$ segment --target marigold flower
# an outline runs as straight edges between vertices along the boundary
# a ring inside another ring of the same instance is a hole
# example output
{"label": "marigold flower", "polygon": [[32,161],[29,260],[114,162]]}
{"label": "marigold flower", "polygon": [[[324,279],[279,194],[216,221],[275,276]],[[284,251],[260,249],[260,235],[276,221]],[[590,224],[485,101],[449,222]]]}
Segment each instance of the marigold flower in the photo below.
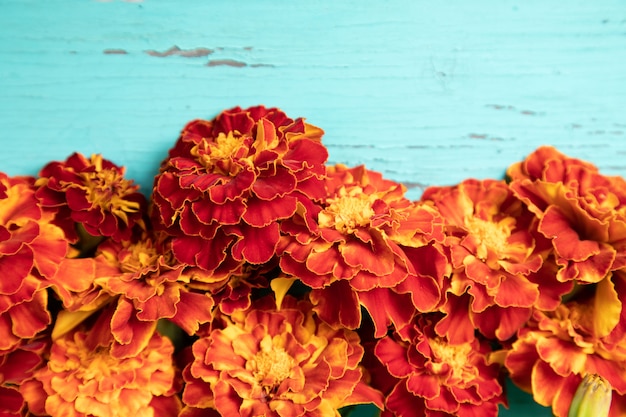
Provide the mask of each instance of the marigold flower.
{"label": "marigold flower", "polygon": [[538,230],[553,242],[556,261],[559,267],[557,278],[563,282],[572,280],[584,283],[593,283],[604,279],[610,271],[626,267],[626,181],[620,177],[612,177],[601,175],[595,166],[587,162],[568,157],[551,147],[544,146],[529,155],[524,161],[510,166],[507,173],[511,180],[510,188],[540,219]]}
{"label": "marigold flower", "polygon": [[613,300],[626,300],[626,276],[620,271],[599,283],[582,287],[572,300],[565,302],[552,312],[535,311],[531,319],[519,333],[518,338],[506,354],[504,364],[509,371],[513,381],[524,390],[532,393],[536,402],[545,406],[550,406],[557,417],[566,417],[575,393],[585,375],[595,374],[604,379],[614,388],[610,416],[621,416],[626,412],[626,359],[625,336],[626,308]]}
{"label": "marigold flower", "polygon": [[[169,408],[158,402],[160,396],[169,397],[174,393],[175,368],[172,363],[172,356],[174,349],[170,341],[157,333],[153,334],[146,348],[135,356],[121,359],[110,354],[108,345],[98,344],[103,338],[100,334],[77,330],[65,334],[53,342],[46,366],[35,371],[32,378],[21,385],[20,390],[31,412],[37,415],[47,415],[53,417],[126,417],[130,416],[145,417],[153,417],[157,415],[152,404],[158,404],[161,412]],[[178,411],[175,405],[169,417],[177,416]],[[171,396],[170,401],[176,405],[177,400]]]}
{"label": "marigold flower", "polygon": [[[300,280],[312,289],[311,298],[320,317],[328,323],[354,329],[361,323],[361,305],[366,308],[375,322],[378,337],[386,333],[388,325],[393,323],[399,329],[411,320],[414,310],[406,307],[407,303],[422,311],[428,311],[438,304],[440,296],[437,277],[419,273],[402,246],[421,247],[444,235],[433,226],[439,216],[431,206],[413,204],[404,197],[404,186],[384,178],[378,173],[366,170],[363,166],[352,168],[338,165],[327,169],[327,199],[320,204],[308,204],[291,219],[282,222],[282,230],[284,235],[278,250],[281,270]],[[429,263],[435,264],[446,259],[436,256],[429,259]],[[429,270],[438,269],[428,265]]]}
{"label": "marigold flower", "polygon": [[132,236],[134,226],[144,228],[143,219],[146,208],[146,199],[138,190],[138,186],[131,181],[124,178],[125,170],[99,155],[92,155],[89,159],[78,153],[74,153],[63,162],[54,161],[48,164],[40,171],[36,186],[38,187],[37,196],[45,208],[55,211],[56,215],[55,223],[62,227],[70,241],[76,242],[78,238],[76,223],[80,224],[92,236],[106,236],[118,240],[127,240]]}
{"label": "marigold flower", "polygon": [[176,324],[192,336],[197,331],[200,324],[208,322],[212,319],[213,299],[205,292],[193,291],[188,285],[190,278],[185,265],[176,262],[169,249],[166,236],[158,233],[154,235],[145,233],[142,237],[131,241],[120,241],[108,240],[100,244],[96,252],[97,270],[94,282],[110,295],[117,298],[110,324],[112,333],[117,342],[112,349],[112,354],[118,356],[131,356],[143,349],[154,331],[159,320],[166,319]]}
{"label": "marigold flower", "polygon": [[183,401],[188,407],[182,415],[195,415],[192,409],[215,409],[220,415],[281,417],[304,416],[317,417],[337,415],[337,408],[362,403],[373,403],[382,408],[382,395],[365,384],[359,364],[363,354],[363,349],[355,332],[343,329],[335,330],[319,320],[312,311],[310,303],[303,301],[299,302],[288,296],[283,301],[281,308],[277,310],[272,297],[261,298],[248,310],[235,312],[230,318],[223,316],[223,325],[193,343],[193,362],[182,372],[186,383],[183,393]]}
{"label": "marigold flower", "polygon": [[34,370],[42,363],[41,352],[45,345],[39,342],[36,342],[22,345],[9,353],[0,353],[0,416],[7,417],[13,416],[17,417],[22,415],[22,411],[25,403],[19,389],[20,384],[31,376]]}
{"label": "marigold flower", "polygon": [[384,417],[410,417],[414,416],[439,417],[450,416],[469,417],[478,416],[495,417],[498,413],[498,404],[506,404],[499,378],[499,365],[487,363],[487,355],[490,351],[489,344],[478,339],[459,344],[452,344],[444,337],[439,336],[434,329],[438,316],[429,314],[418,316],[412,326],[410,340],[402,340],[395,335],[386,336],[378,341],[375,347],[375,354],[380,362],[371,369],[375,386],[382,382],[386,399]]}
{"label": "marigold flower", "polygon": [[537,219],[513,194],[504,181],[468,179],[455,186],[429,188],[423,193],[422,200],[433,202],[443,217],[446,225],[446,239],[444,244],[448,249],[453,272],[445,284],[446,298],[441,310],[448,315],[436,325],[438,333],[447,336],[451,342],[465,342],[474,337],[474,328],[479,329],[486,337],[507,340],[530,318],[531,308],[554,309],[560,302],[560,296],[571,290],[572,283],[563,284],[550,274],[549,266],[543,269],[543,258],[547,253],[545,240],[536,231]]}
{"label": "marigold flower", "polygon": [[281,110],[259,106],[246,109],[237,107],[223,112],[211,121],[195,120],[187,124],[155,179],[152,199],[154,203],[153,218],[156,226],[164,229],[173,236],[172,249],[177,259],[189,265],[198,266],[211,272],[221,270],[228,272],[235,270],[243,263],[260,264],[267,262],[274,256],[280,235],[278,221],[291,217],[295,213],[300,201],[321,198],[325,193],[322,180],[325,171],[326,149],[321,143],[322,130],[306,123],[301,119],[290,119]]}
{"label": "marigold flower", "polygon": [[0,278],[0,345],[0,351],[10,351],[24,340],[32,338],[51,322],[51,317],[47,307],[48,295],[46,289],[57,273],[60,264],[68,251],[68,244],[61,229],[51,223],[51,215],[42,211],[35,196],[34,179],[29,177],[19,177],[11,178],[0,172]]}
{"label": "marigold flower", "polygon": [[112,333],[116,341],[112,348],[112,355],[123,357],[131,356],[143,349],[160,320],[165,319],[171,322],[190,335],[194,335],[202,325],[211,322],[216,305],[225,314],[249,307],[253,288],[267,288],[268,282],[262,273],[266,269],[248,267],[229,273],[218,274],[179,263],[171,253],[170,238],[162,232],[146,233],[130,241],[119,242],[108,239],[98,245],[94,258],[65,259],[58,279],[53,282],[63,302],[64,310],[59,313],[53,332],[55,338],[72,329],[97,311],[103,310],[102,314],[109,317],[107,322],[110,326],[101,330]]}
{"label": "marigold flower", "polygon": [[221,271],[212,273],[200,268],[185,268],[185,276],[188,281],[188,287],[195,292],[203,292],[209,294],[218,309],[223,313],[228,315],[237,310],[244,310],[250,307],[252,298],[255,291],[268,288],[269,282],[267,275],[273,271],[277,263],[273,260],[268,263],[261,265],[256,265],[246,264],[240,265],[234,270],[229,272]]}

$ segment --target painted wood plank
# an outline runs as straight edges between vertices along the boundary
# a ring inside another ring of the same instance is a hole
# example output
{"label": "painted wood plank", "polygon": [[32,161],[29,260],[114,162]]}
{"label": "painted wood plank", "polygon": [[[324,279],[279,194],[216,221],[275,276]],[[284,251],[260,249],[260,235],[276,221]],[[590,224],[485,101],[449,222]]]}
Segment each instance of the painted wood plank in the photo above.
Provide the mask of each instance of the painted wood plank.
{"label": "painted wood plank", "polygon": [[539,144],[552,144],[571,155],[589,159],[607,173],[626,174],[626,120],[623,109],[626,99],[626,6],[621,1],[553,3],[549,2],[483,1],[437,5],[422,1],[355,2],[238,2],[236,7],[230,2],[110,2],[20,1],[0,1],[0,124],[3,141],[12,145],[0,155],[0,167],[11,174],[33,174],[49,159],[64,159],[71,151],[98,152],[128,167],[128,172],[148,193],[153,173],[185,122],[197,117],[210,118],[223,109],[236,105],[264,104],[283,108],[291,116],[303,116],[324,129],[332,163],[364,164],[412,187],[410,196],[417,197],[425,185],[455,183],[467,177],[500,177],[507,165],[522,158]]}

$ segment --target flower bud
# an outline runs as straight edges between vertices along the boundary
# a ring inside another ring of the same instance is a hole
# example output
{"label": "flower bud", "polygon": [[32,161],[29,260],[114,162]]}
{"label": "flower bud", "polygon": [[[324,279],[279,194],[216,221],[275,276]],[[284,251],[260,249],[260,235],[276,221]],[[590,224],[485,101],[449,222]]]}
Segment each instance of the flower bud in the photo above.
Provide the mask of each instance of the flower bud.
{"label": "flower bud", "polygon": [[572,400],[569,411],[568,417],[608,417],[610,408],[612,396],[612,388],[609,382],[600,376],[595,374],[586,374],[578,388]]}

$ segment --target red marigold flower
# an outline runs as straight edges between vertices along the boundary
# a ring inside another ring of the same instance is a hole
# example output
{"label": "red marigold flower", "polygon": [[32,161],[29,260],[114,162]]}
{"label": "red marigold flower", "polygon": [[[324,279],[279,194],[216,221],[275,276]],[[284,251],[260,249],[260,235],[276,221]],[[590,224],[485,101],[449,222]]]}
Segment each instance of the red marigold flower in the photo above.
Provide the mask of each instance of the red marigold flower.
{"label": "red marigold flower", "polygon": [[458,344],[452,344],[444,337],[439,336],[435,331],[436,319],[433,315],[418,315],[411,329],[411,336],[409,340],[402,340],[395,336],[386,336],[378,341],[375,348],[375,354],[379,361],[378,365],[371,369],[375,386],[382,381],[386,397],[384,417],[411,417],[415,416],[436,417],[457,416],[461,417],[488,416],[498,416],[498,404],[506,404],[501,384],[498,379],[500,367],[496,364],[488,364],[487,358],[490,348],[488,343],[475,339],[470,342]]}
{"label": "red marigold flower", "polygon": [[131,356],[144,348],[160,319],[166,319],[178,325],[190,335],[194,334],[201,324],[211,321],[214,302],[209,293],[192,290],[188,285],[190,273],[185,270],[186,266],[175,261],[169,249],[166,236],[158,233],[154,235],[145,233],[142,237],[131,241],[121,241],[107,240],[99,245],[96,253],[97,269],[95,283],[112,296],[117,298],[110,324],[113,335],[118,343],[113,346],[112,355]]}
{"label": "red marigold flower", "polygon": [[[430,274],[420,274],[403,247],[425,248],[430,241],[443,238],[441,231],[434,226],[439,220],[435,209],[431,206],[414,204],[404,197],[404,186],[382,178],[381,174],[367,170],[362,166],[351,168],[338,165],[328,168],[327,188],[329,193],[322,204],[306,204],[293,218],[282,222],[283,238],[278,250],[281,270],[297,278],[312,289],[311,298],[321,318],[332,324],[354,329],[361,323],[361,305],[366,308],[375,322],[377,336],[383,336],[392,322],[399,329],[411,320],[414,310],[405,306],[414,305],[419,311],[429,311],[438,304],[440,296],[438,278]],[[426,268],[430,270],[446,269],[433,267],[446,260],[431,249],[432,256]]]}
{"label": "red marigold flower", "polygon": [[94,258],[65,259],[53,285],[63,303],[64,310],[59,313],[53,333],[55,339],[99,311],[109,319],[99,321],[107,324],[101,331],[114,334],[115,342],[112,348],[112,355],[123,357],[132,356],[144,348],[160,320],[165,319],[173,323],[190,335],[194,335],[202,325],[211,321],[216,307],[224,313],[229,314],[236,310],[249,307],[253,288],[267,288],[268,281],[263,274],[266,268],[241,267],[238,271],[219,274],[179,263],[171,252],[170,239],[164,232],[146,233],[130,241],[119,242],[108,239],[98,245]]}
{"label": "red marigold flower", "polygon": [[34,179],[29,177],[19,177],[11,178],[0,172],[0,278],[0,345],[0,352],[11,350],[24,339],[32,338],[52,321],[47,308],[48,295],[46,289],[57,273],[60,264],[68,251],[68,244],[61,229],[51,224],[52,216],[42,211],[35,196],[35,191],[33,185]]}
{"label": "red marigold flower", "polygon": [[210,295],[215,304],[222,313],[229,315],[238,310],[244,310],[250,307],[254,289],[267,289],[269,285],[269,281],[266,275],[276,267],[276,262],[272,261],[266,264],[260,265],[243,264],[238,266],[235,270],[229,272],[221,271],[212,273],[200,268],[185,268],[185,277],[188,281],[188,287],[197,292],[204,292]]}
{"label": "red marigold flower", "polygon": [[156,178],[152,198],[154,203],[153,214],[154,223],[174,236],[172,245],[175,256],[182,262],[212,271],[220,269],[229,272],[236,269],[241,263],[263,264],[273,257],[280,237],[278,221],[291,217],[296,211],[299,202],[320,198],[325,194],[322,178],[325,172],[326,149],[321,143],[322,130],[306,123],[301,119],[291,119],[278,109],[259,106],[246,109],[237,107],[223,112],[211,121],[195,120],[186,125]]}
{"label": "red marigold flower", "polygon": [[92,236],[106,236],[118,240],[127,240],[131,237],[134,226],[144,228],[143,221],[146,208],[146,199],[138,190],[138,186],[131,181],[124,178],[125,170],[99,155],[92,155],[89,159],[78,153],[74,153],[64,162],[52,162],[45,166],[39,174],[37,195],[43,206],[56,212],[56,223],[62,227],[68,238],[73,242],[77,241],[76,223],[80,224]]}
{"label": "red marigold flower", "polygon": [[183,401],[188,407],[184,415],[195,415],[192,409],[214,409],[224,416],[241,416],[292,417],[301,416],[318,417],[336,415],[337,408],[362,403],[373,403],[382,408],[382,396],[363,382],[363,376],[359,364],[363,354],[363,349],[355,332],[343,329],[333,329],[315,316],[308,302],[286,297],[278,310],[272,296],[258,300],[248,311],[237,311],[230,318],[224,317],[222,327],[213,330],[193,344],[193,362],[182,371],[186,384],[183,394]]}
{"label": "red marigold flower", "polygon": [[[95,333],[78,330],[67,333],[53,342],[46,366],[35,371],[32,379],[26,381],[20,386],[20,390],[31,412],[37,415],[47,415],[53,417],[102,417],[127,416],[152,417],[156,415],[153,404],[159,404],[160,412],[169,408],[158,402],[159,396],[170,397],[174,392],[175,369],[172,363],[172,356],[174,349],[170,341],[157,333],[153,334],[146,348],[135,356],[121,359],[110,355],[108,346],[97,343],[103,338]],[[174,406],[173,412],[165,417],[175,417],[179,412]],[[176,399],[171,396],[171,402],[176,403]]]}
{"label": "red marigold flower", "polygon": [[610,177],[602,175],[595,166],[587,162],[565,156],[552,147],[541,147],[531,154],[522,162],[514,164],[506,171],[511,180],[510,186],[514,193],[527,204],[529,209],[540,218],[539,231],[552,241],[556,259],[559,269],[557,277],[562,282],[573,280],[584,283],[595,283],[606,277],[609,272],[626,266],[626,189],[626,181],[620,177]]}
{"label": "red marigold flower", "polygon": [[0,353],[0,416],[7,417],[15,416],[16,417],[21,416],[25,404],[22,396],[19,391],[19,387],[22,382],[31,377],[33,372],[42,362],[41,353],[45,345],[39,342],[22,345],[9,353]]}
{"label": "red marigold flower", "polygon": [[440,335],[446,335],[452,343],[469,341],[474,335],[474,328],[479,329],[486,337],[505,340],[514,335],[530,316],[532,308],[554,309],[560,302],[560,296],[571,290],[572,283],[563,284],[550,274],[550,267],[542,268],[546,245],[541,235],[536,232],[537,219],[513,194],[504,181],[468,179],[455,186],[429,188],[423,194],[422,201],[433,201],[443,217],[446,225],[446,239],[444,244],[448,249],[453,272],[445,284],[446,298],[441,310],[448,315],[436,325]]}

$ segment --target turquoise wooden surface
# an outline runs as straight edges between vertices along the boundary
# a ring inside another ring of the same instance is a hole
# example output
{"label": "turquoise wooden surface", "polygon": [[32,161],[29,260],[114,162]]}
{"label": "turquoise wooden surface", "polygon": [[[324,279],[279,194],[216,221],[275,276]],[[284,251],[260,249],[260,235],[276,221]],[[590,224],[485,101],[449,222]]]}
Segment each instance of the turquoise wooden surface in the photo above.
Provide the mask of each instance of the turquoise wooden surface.
{"label": "turquoise wooden surface", "polygon": [[[409,186],[409,197],[418,198],[424,186],[453,184],[469,177],[501,177],[508,165],[519,160],[541,144],[553,144],[565,153],[596,163],[604,173],[626,175],[626,3],[622,0],[578,1],[456,1],[439,3],[411,0],[368,2],[350,0],[338,1],[142,1],[0,0],[0,170],[12,174],[35,174],[50,159],[65,159],[71,152],[100,153],[119,164],[149,193],[154,173],[184,124],[193,118],[211,118],[226,107],[261,104],[280,107],[293,117],[303,116],[326,131],[324,141],[330,151],[330,163],[363,164]],[[516,409],[502,412],[502,416],[549,415],[545,410],[525,409],[526,397],[515,397]]]}

